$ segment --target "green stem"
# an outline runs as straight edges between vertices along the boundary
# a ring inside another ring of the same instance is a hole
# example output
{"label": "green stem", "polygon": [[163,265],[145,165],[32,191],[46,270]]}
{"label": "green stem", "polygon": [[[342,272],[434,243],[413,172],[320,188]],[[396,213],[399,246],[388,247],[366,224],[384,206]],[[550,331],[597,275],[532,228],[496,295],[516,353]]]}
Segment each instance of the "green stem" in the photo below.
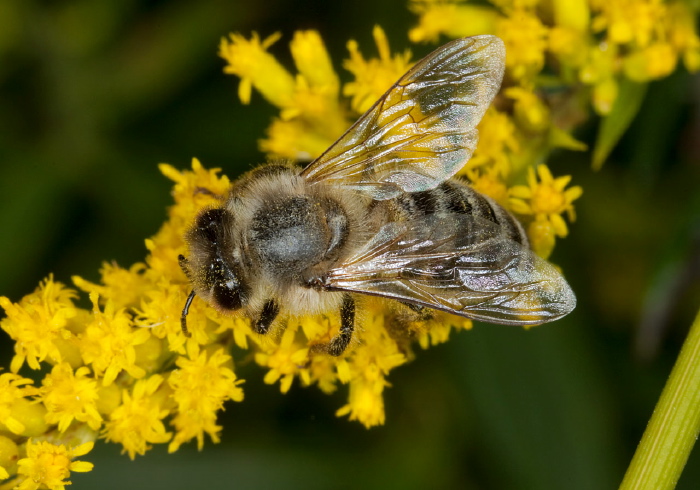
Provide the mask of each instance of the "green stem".
{"label": "green stem", "polygon": [[640,443],[620,486],[621,490],[653,490],[674,489],[698,435],[700,428],[700,311],[693,324]]}

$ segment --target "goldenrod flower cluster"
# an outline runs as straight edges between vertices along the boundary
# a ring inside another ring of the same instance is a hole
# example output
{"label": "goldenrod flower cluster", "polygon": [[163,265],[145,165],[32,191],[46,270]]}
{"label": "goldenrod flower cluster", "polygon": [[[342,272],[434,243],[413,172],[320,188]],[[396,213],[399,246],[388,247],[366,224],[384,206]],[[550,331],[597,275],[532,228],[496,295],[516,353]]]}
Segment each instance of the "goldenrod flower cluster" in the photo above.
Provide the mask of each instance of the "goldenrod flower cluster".
{"label": "goldenrod flower cluster", "polygon": [[[89,471],[92,464],[73,460],[88,453],[96,439],[118,442],[131,458],[144,454],[155,444],[167,444],[170,452],[195,439],[201,449],[206,435],[216,443],[222,430],[215,420],[227,401],[243,401],[242,381],[236,377],[231,348],[251,351],[253,360],[266,371],[264,381],[287,393],[295,379],[303,386],[315,385],[327,394],[347,384],[349,401],[336,412],[369,427],[384,423],[383,391],[390,371],[411,359],[413,342],[424,348],[447,340],[452,329],[469,329],[470,321],[440,314],[426,322],[394,322],[397,313],[377,298],[360,299],[357,335],[345,354],[337,359],[310,351],[309,345],[326,342],[338,332],[339,318],[331,314],[291,320],[275,336],[255,335],[246,317],[222,315],[199,300],[193,302],[188,319],[191,339],[181,333],[180,316],[190,286],[178,263],[177,255],[186,253],[183,235],[201,209],[218,204],[216,196],[226,195],[231,182],[216,169],[207,170],[195,159],[189,171],[161,165],[161,172],[175,183],[169,217],[157,234],[146,241],[146,261],[125,268],[113,263],[103,264],[99,285],[74,276],[72,289],[48,276],[33,293],[16,302],[0,297],[6,316],[0,325],[16,344],[8,372],[0,373],[0,480],[0,488],[64,489],[71,471]],[[580,186],[570,186],[570,176],[554,177],[543,161],[553,148],[584,149],[570,132],[588,117],[587,104],[603,115],[613,106],[620,80],[644,81],[668,75],[681,57],[689,70],[700,67],[700,44],[687,7],[682,2],[654,0],[556,0],[546,3],[535,0],[494,0],[492,7],[455,1],[427,0],[410,2],[420,19],[408,35],[412,41],[433,41],[442,34],[452,37],[486,33],[499,34],[507,44],[506,79],[499,97],[480,125],[480,145],[463,172],[477,190],[489,195],[524,220],[535,251],[547,258],[559,237],[565,237],[574,218],[574,201],[582,195]],[[348,42],[349,57],[341,64],[353,77],[343,85],[317,31],[297,32],[289,44],[297,72],[292,74],[267,51],[280,35],[244,37],[235,33],[220,43],[220,54],[226,61],[225,72],[240,77],[239,96],[243,103],[251,102],[254,89],[280,110],[259,146],[269,157],[307,161],[319,155],[413,64],[410,51],[392,54],[384,32],[378,27],[373,30],[378,56],[366,58],[355,41]],[[25,368],[46,372],[37,384],[18,373]],[[76,307],[79,289],[89,297],[92,308]]]}
{"label": "goldenrod flower cluster", "polygon": [[409,37],[413,42],[434,41],[441,34],[458,37],[487,33],[499,35],[506,43],[509,78],[526,89],[544,85],[542,74],[545,64],[553,70],[560,83],[571,89],[580,84],[590,87],[593,107],[601,115],[607,114],[613,106],[622,79],[644,82],[667,76],[674,70],[681,59],[689,71],[700,69],[700,41],[695,30],[695,17],[688,4],[682,0],[554,0],[546,2],[538,0],[492,0],[493,7],[475,6],[463,0],[411,0],[411,9],[419,15],[419,25],[409,31]]}

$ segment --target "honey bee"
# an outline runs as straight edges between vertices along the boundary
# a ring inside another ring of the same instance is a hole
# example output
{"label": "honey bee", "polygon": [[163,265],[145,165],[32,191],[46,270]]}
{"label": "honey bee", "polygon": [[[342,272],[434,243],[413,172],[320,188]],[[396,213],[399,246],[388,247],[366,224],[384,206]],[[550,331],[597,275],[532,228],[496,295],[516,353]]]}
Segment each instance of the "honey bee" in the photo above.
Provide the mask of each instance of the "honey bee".
{"label": "honey bee", "polygon": [[577,300],[561,273],[530,250],[525,231],[517,219],[487,196],[482,195],[454,175],[469,159],[478,141],[476,126],[499,90],[504,70],[505,48],[500,38],[486,35],[455,40],[437,49],[412,67],[332,146],[303,169],[290,164],[269,163],[254,169],[234,182],[222,206],[203,210],[185,236],[190,255],[178,259],[193,287],[182,313],[182,329],[188,335],[186,317],[195,294],[222,312],[245,311],[255,332],[265,334],[284,316],[340,312],[340,332],[321,350],[339,357],[350,343],[355,325],[355,301],[358,294],[394,299],[413,307],[434,309],[485,322],[528,326],[553,321],[571,312]]}

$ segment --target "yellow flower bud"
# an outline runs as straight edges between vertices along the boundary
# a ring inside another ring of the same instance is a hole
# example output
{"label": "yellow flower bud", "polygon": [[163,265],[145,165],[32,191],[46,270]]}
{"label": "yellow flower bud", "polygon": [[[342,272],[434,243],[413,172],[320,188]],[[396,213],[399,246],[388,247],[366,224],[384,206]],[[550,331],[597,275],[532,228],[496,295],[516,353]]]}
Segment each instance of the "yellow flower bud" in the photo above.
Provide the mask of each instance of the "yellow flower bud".
{"label": "yellow flower bud", "polygon": [[42,404],[31,401],[25,398],[20,398],[13,403],[11,413],[11,418],[21,423],[24,429],[20,435],[27,437],[39,436],[45,433],[49,427],[45,421],[46,409]]}
{"label": "yellow flower bud", "polygon": [[668,43],[656,43],[635,52],[625,58],[623,66],[625,74],[630,80],[638,82],[643,82],[667,76],[675,69],[678,57],[672,46]]}
{"label": "yellow flower bud", "polygon": [[4,436],[0,436],[0,467],[4,468],[9,474],[15,474],[17,470],[17,462],[19,458],[19,449],[16,443],[9,438]]}
{"label": "yellow flower bud", "polygon": [[528,236],[532,250],[541,257],[547,259],[551,254],[555,244],[555,232],[554,228],[549,220],[547,220],[545,215],[537,215],[536,219],[528,226]]}

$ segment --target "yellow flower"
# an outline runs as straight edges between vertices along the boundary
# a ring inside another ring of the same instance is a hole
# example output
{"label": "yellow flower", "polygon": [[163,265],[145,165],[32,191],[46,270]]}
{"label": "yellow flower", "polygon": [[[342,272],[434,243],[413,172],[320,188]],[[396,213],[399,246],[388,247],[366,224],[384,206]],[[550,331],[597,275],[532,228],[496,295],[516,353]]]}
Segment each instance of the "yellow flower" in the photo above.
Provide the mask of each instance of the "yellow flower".
{"label": "yellow flower", "polygon": [[677,62],[677,53],[671,44],[664,42],[659,42],[647,46],[630,54],[625,58],[623,66],[625,75],[632,81],[643,82],[668,76],[675,69]]}
{"label": "yellow flower", "polygon": [[317,355],[312,357],[305,370],[300,373],[300,378],[305,387],[315,383],[321,391],[327,394],[335,392],[337,388],[338,375],[335,370],[336,365],[338,361],[334,360],[329,356]]}
{"label": "yellow flower", "polygon": [[197,437],[198,449],[202,449],[204,442],[204,432],[208,433],[213,442],[219,442],[218,432],[222,429],[216,423],[217,412],[223,409],[223,405],[226,400],[243,401],[243,392],[239,385],[244,381],[237,379],[232,369],[231,357],[225,354],[222,348],[215,350],[208,356],[205,351],[199,351],[197,344],[189,343],[188,348],[189,359],[181,356],[175,361],[179,369],[174,371],[167,381],[173,390],[172,396],[177,405],[176,414],[171,424],[176,428],[176,434],[169,446],[169,452],[175,452],[182,443]]}
{"label": "yellow flower", "polygon": [[402,54],[391,56],[387,38],[384,32],[378,25],[373,28],[373,35],[379,54],[379,58],[372,58],[366,61],[359,51],[358,44],[355,40],[349,41],[347,46],[350,53],[350,58],[344,62],[343,66],[355,76],[355,81],[347,83],[344,87],[343,94],[352,97],[351,106],[355,112],[362,113],[371,107],[408,69],[411,65],[410,61],[411,53],[407,50]]}
{"label": "yellow flower", "polygon": [[221,39],[219,55],[229,63],[224,69],[225,73],[238,75],[241,79],[238,95],[242,103],[247,105],[250,101],[253,86],[271,103],[279,107],[286,107],[292,103],[294,91],[294,80],[291,74],[271,55],[265,51],[281,37],[280,33],[273,34],[261,42],[258,34],[254,32],[250,40],[246,40],[243,36],[236,34],[230,34],[230,41],[226,39]]}
{"label": "yellow flower", "polygon": [[[551,251],[550,243],[553,247],[552,236],[566,237],[568,233],[567,225],[561,215],[566,212],[570,221],[575,221],[574,207],[572,203],[582,195],[582,187],[576,186],[566,189],[571,179],[570,175],[554,178],[546,165],[540,164],[537,168],[537,176],[531,167],[528,172],[527,186],[515,186],[510,189],[510,207],[514,212],[526,215],[532,215],[536,221],[536,225],[531,226],[528,230],[535,251],[550,251],[542,256],[546,257]],[[543,244],[540,246],[534,246],[539,243]]]}
{"label": "yellow flower", "polygon": [[83,456],[92,450],[94,443],[88,442],[75,447],[69,448],[64,445],[56,445],[43,441],[34,443],[30,439],[27,444],[27,457],[18,461],[18,474],[24,478],[16,488],[20,490],[37,490],[41,488],[46,488],[54,490],[64,490],[65,486],[72,483],[66,479],[70,476],[70,472],[89,472],[94,467],[92,463],[81,461],[72,461],[75,457]]}
{"label": "yellow flower", "polygon": [[531,10],[537,7],[541,3],[541,0],[492,0],[491,2],[502,10],[506,12],[511,12],[514,10],[529,9]]}
{"label": "yellow flower", "polygon": [[250,41],[237,34],[231,34],[231,42],[222,40],[220,55],[229,62],[224,72],[240,76],[239,94],[242,101],[248,103],[253,86],[271,103],[281,109],[279,123],[268,131],[268,138],[260,141],[260,148],[273,158],[279,157],[307,160],[317,156],[331,144],[349,125],[344,111],[339,104],[339,80],[320,36],[317,31],[298,31],[289,46],[298,71],[294,77],[271,55],[264,50],[280,37],[277,33],[261,43],[255,32]]}
{"label": "yellow flower", "polygon": [[593,19],[592,28],[594,32],[607,31],[607,40],[615,44],[624,44],[633,43],[640,47],[648,46],[654,36],[660,20],[665,16],[665,7],[663,0],[595,0],[590,3],[598,13]]}
{"label": "yellow flower", "polygon": [[541,214],[537,214],[532,222],[527,226],[527,231],[530,242],[530,246],[535,253],[544,258],[548,258],[551,254],[554,248],[557,234],[553,221],[548,219],[547,215]]}
{"label": "yellow flower", "polygon": [[479,142],[473,156],[467,163],[462,172],[468,174],[468,169],[488,166],[492,166],[499,175],[504,178],[511,174],[512,166],[512,154],[517,153],[521,150],[521,143],[517,136],[517,128],[508,114],[491,107],[487,111],[478,127],[479,131]]}
{"label": "yellow flower", "polygon": [[405,363],[408,359],[399,349],[397,343],[389,335],[384,326],[384,312],[378,311],[367,317],[365,327],[361,334],[362,348],[357,348],[353,350],[344,367],[345,373],[338,367],[338,373],[342,382],[349,382],[350,387],[349,400],[348,404],[342,407],[335,414],[339,416],[348,415],[350,420],[357,420],[368,428],[374,426],[383,424],[385,420],[384,407],[382,393],[385,387],[390,385],[385,378],[390,370]]}
{"label": "yellow flower", "polygon": [[409,30],[409,39],[413,42],[436,42],[442,33],[451,38],[463,37],[494,32],[494,27],[499,14],[494,8],[476,5],[465,5],[459,0],[410,0],[409,9],[420,16],[418,26]]}
{"label": "yellow flower", "polygon": [[329,341],[334,333],[339,331],[340,327],[340,319],[337,315],[331,314],[324,314],[316,316],[307,316],[297,319],[290,319],[290,323],[294,323],[302,330],[305,337],[312,342],[325,342]]}
{"label": "yellow flower", "polygon": [[[339,104],[340,83],[320,35],[317,31],[297,31],[290,44],[290,50],[298,72],[296,76],[293,101],[287,106],[281,108],[280,116],[282,121],[289,121],[295,119],[304,127],[304,133],[313,135],[321,140],[322,148],[318,149],[314,146],[306,146],[304,140],[287,146],[287,154],[293,149],[292,158],[300,160],[309,159],[317,156],[334,141],[348,126],[344,111]],[[268,143],[264,140],[259,143],[263,146]]]}
{"label": "yellow flower", "polygon": [[422,321],[415,326],[417,341],[421,348],[425,350],[431,346],[435,346],[444,343],[448,341],[451,333],[454,330],[458,331],[462,329],[469,330],[473,327],[472,320],[465,318],[440,312],[435,312],[433,318],[428,321]]}
{"label": "yellow flower", "polygon": [[382,394],[384,387],[389,385],[382,376],[373,380],[369,380],[365,378],[357,378],[350,382],[349,395],[349,403],[345,405],[336,411],[337,416],[342,416],[349,415],[349,420],[356,420],[363,424],[366,428],[384,424],[385,420],[384,404]]}
{"label": "yellow flower", "polygon": [[71,332],[66,328],[70,319],[78,315],[78,310],[73,303],[73,299],[77,296],[74,290],[68,289],[62,284],[53,281],[53,277],[48,276],[33,293],[23,298],[19,304],[12,303],[7,297],[0,297],[0,304],[6,312],[7,317],[0,321],[0,325],[15,342],[15,355],[11,364],[11,372],[18,372],[25,360],[33,370],[40,369],[39,363],[47,359],[52,362],[61,362],[62,356],[56,341],[73,337]]}
{"label": "yellow flower", "polygon": [[[182,235],[190,227],[195,216],[203,207],[217,204],[218,198],[225,197],[230,189],[231,183],[227,176],[220,175],[221,168],[205,169],[197,158],[193,158],[191,164],[192,171],[182,172],[167,164],[160,164],[159,169],[163,175],[175,183],[172,193],[176,205],[169,209],[169,220],[151,241],[151,247],[161,247],[169,250],[174,246],[184,246]],[[177,257],[173,258],[162,268],[153,261],[152,255],[147,262],[150,268],[155,269],[160,273],[166,273],[168,278],[172,276],[172,263],[177,263]],[[177,272],[181,272],[178,267]]]}
{"label": "yellow flower", "polygon": [[573,28],[560,26],[554,26],[549,30],[548,43],[548,50],[558,56],[559,60],[563,67],[579,68],[586,62],[589,50],[592,49],[588,45],[590,41],[588,32]]}
{"label": "yellow flower", "polygon": [[262,345],[264,352],[256,353],[255,358],[256,362],[261,366],[270,368],[264,378],[265,384],[273,384],[281,379],[280,384],[280,391],[284,393],[288,392],[295,376],[300,374],[304,369],[308,356],[308,348],[301,345],[295,341],[297,329],[296,325],[292,324],[288,324],[283,334],[279,345],[272,345],[268,342],[264,342]]}
{"label": "yellow flower", "polygon": [[511,87],[504,90],[504,95],[514,101],[514,115],[520,127],[526,131],[540,133],[545,131],[551,123],[551,116],[548,108],[534,92],[521,87]]}
{"label": "yellow flower", "polygon": [[290,44],[290,50],[299,73],[296,78],[296,85],[293,104],[281,112],[282,120],[288,120],[299,115],[312,122],[315,127],[319,127],[323,124],[331,126],[330,133],[338,133],[344,131],[346,123],[338,106],[338,98],[340,87],[339,79],[333,68],[331,60],[320,35],[317,31],[310,30],[296,32]]}
{"label": "yellow flower", "polygon": [[102,423],[102,418],[97,410],[96,401],[98,397],[97,381],[91,377],[89,368],[84,366],[78,369],[74,373],[70,365],[66,363],[55,365],[52,370],[43,380],[43,385],[40,391],[40,397],[47,409],[46,421],[51,424],[58,424],[59,432],[64,432],[74,420],[86,422],[93,430],[99,429]]}
{"label": "yellow flower", "polygon": [[93,317],[80,338],[81,351],[85,363],[91,365],[96,376],[103,377],[102,383],[106,386],[112,383],[121,371],[125,371],[135,378],[142,378],[145,374],[145,370],[136,365],[136,355],[135,346],[146,342],[150,336],[150,330],[143,328],[133,328],[132,323],[132,318],[122,309],[117,310],[111,300],[107,301],[104,311],[99,310],[97,293],[90,293],[90,298],[93,304]]}
{"label": "yellow flower", "polygon": [[589,29],[590,15],[590,8],[588,0],[552,0],[552,6],[554,13],[554,22],[556,26],[582,33]]}
{"label": "yellow flower", "polygon": [[[167,339],[169,352],[185,353],[185,343],[187,339],[182,333],[181,326],[181,311],[186,299],[186,295],[181,285],[163,282],[158,289],[152,289],[143,295],[140,308],[133,310],[137,313],[136,324],[142,329],[150,331],[153,338],[162,339]],[[196,340],[205,343],[209,340],[204,327],[199,323],[200,315],[193,314],[189,322],[191,332]],[[200,309],[202,305],[194,304],[191,308],[193,313]]]}
{"label": "yellow flower", "polygon": [[75,285],[82,290],[88,292],[95,292],[104,299],[109,299],[113,301],[116,308],[130,307],[137,305],[144,292],[148,290],[149,284],[145,281],[144,274],[146,269],[146,265],[142,263],[137,263],[133,265],[128,269],[121,268],[115,263],[104,263],[100,271],[102,286],[85,280],[76,275],[72,278]]}
{"label": "yellow flower", "polygon": [[328,148],[334,139],[314,132],[304,121],[299,119],[289,120],[274,119],[266,131],[267,137],[259,142],[260,150],[268,155],[272,159],[276,158],[295,159],[302,161],[308,161],[319,155]]}
{"label": "yellow flower", "polygon": [[[537,167],[537,177],[531,168],[528,173],[528,186],[514,186],[511,190],[511,205],[514,211],[523,214],[535,215],[539,214],[546,215],[560,214],[568,211],[570,219],[574,220],[572,201],[580,197],[582,190],[577,186],[564,190],[570,181],[571,176],[565,176],[554,179],[547,166],[542,164]],[[566,229],[562,229],[561,237],[566,235]],[[538,175],[541,181],[536,180]]]}
{"label": "yellow flower", "polygon": [[317,31],[312,30],[295,32],[293,40],[290,44],[290,48],[295,64],[301,75],[308,81],[309,85],[322,93],[334,98],[339,94],[339,79],[333,68],[331,60],[320,35]]}
{"label": "yellow flower", "polygon": [[128,453],[133,460],[136,454],[142,455],[151,448],[150,444],[168,442],[173,434],[166,431],[162,420],[169,414],[169,410],[163,408],[164,396],[155,395],[163,382],[163,377],[159,375],[154,375],[146,379],[138,380],[134,385],[131,393],[127,390],[123,391],[122,404],[109,415],[110,420],[106,422],[103,434],[107,440],[123,444],[123,451]]}
{"label": "yellow flower", "polygon": [[593,101],[593,105],[599,115],[605,115],[609,113],[617,96],[618,86],[616,78],[617,55],[618,49],[614,46],[606,43],[602,43],[592,48],[589,52],[589,58],[580,71],[579,76],[580,80],[585,84],[594,86]]}
{"label": "yellow flower", "polygon": [[[234,344],[240,348],[246,350],[250,348],[248,340],[250,338],[254,340],[257,335],[253,333],[250,324],[250,319],[242,315],[231,316],[220,313],[208,307],[205,311],[206,316],[219,326],[216,331],[217,334],[232,330]],[[253,343],[257,346],[257,341]]]}
{"label": "yellow flower", "polygon": [[669,2],[667,7],[669,16],[666,28],[666,34],[669,40],[676,50],[681,53],[686,67],[691,73],[700,70],[700,39],[697,34],[695,24],[697,16],[693,13],[689,4],[683,1]]}
{"label": "yellow flower", "polygon": [[548,43],[547,39],[548,29],[536,15],[528,10],[522,9],[516,9],[497,22],[495,33],[504,41],[506,48],[506,68],[514,79],[522,83],[529,83],[542,69],[544,65],[544,58]]}
{"label": "yellow flower", "polygon": [[471,168],[467,169],[466,174],[470,182],[471,187],[481,193],[490,197],[503,207],[508,208],[509,200],[508,189],[504,182],[503,178],[500,174],[496,166],[492,166],[484,168]]}

